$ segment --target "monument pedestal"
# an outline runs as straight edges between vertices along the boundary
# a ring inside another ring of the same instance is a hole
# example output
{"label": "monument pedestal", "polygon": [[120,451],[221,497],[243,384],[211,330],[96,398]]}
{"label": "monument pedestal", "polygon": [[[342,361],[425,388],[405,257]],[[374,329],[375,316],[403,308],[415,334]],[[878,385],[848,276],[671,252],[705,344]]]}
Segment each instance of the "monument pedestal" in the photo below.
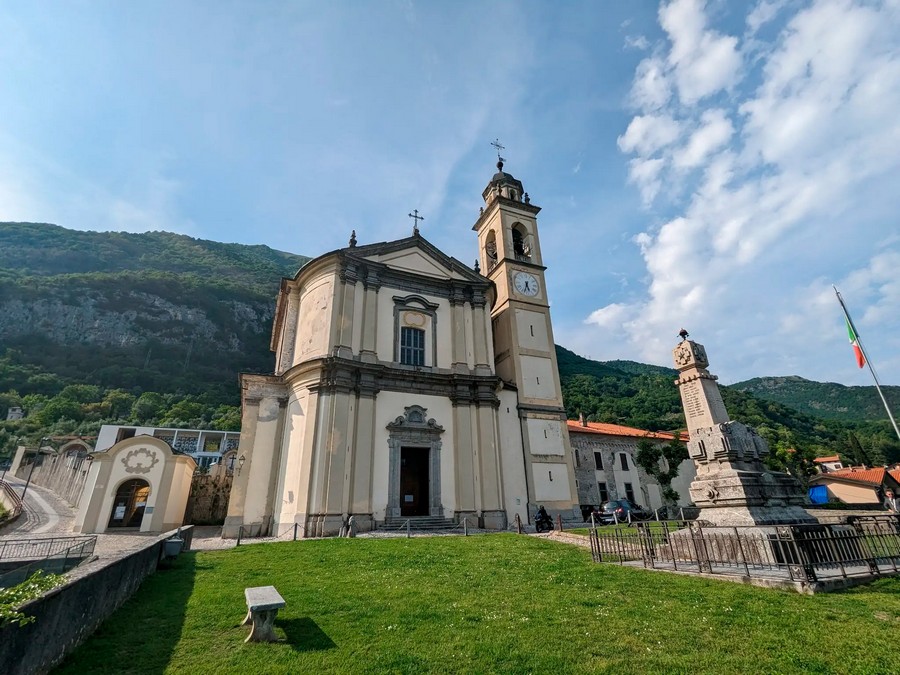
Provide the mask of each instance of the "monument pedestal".
{"label": "monument pedestal", "polygon": [[730,527],[788,524],[816,524],[816,520],[801,507],[808,501],[799,481],[785,473],[772,471],[765,466],[764,459],[769,453],[767,442],[751,428],[729,418],[713,375],[707,370],[708,360],[703,346],[686,339],[674,349],[674,361],[679,370],[678,384],[689,433],[688,452],[695,465],[697,474],[689,489],[695,505],[701,509],[698,520],[713,526]]}

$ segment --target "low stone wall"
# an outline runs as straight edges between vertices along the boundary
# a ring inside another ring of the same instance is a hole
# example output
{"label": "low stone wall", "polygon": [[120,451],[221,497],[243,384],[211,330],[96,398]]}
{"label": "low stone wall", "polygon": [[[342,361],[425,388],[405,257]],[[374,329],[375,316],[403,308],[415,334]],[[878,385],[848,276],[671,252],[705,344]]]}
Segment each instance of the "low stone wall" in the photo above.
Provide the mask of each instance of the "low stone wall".
{"label": "low stone wall", "polygon": [[[28,675],[48,672],[88,637],[136,591],[146,577],[155,572],[163,553],[164,541],[176,533],[172,531],[149,540],[147,546],[76,578],[46,595],[23,606],[22,611],[27,615],[35,617],[35,621],[24,626],[7,626],[0,629],[0,672],[9,675]],[[189,549],[194,528],[188,526],[181,529],[185,542],[185,550]]]}
{"label": "low stone wall", "polygon": [[87,453],[72,450],[58,455],[50,455],[42,454],[33,470],[31,464],[22,464],[16,474],[16,477],[26,481],[30,477],[30,482],[49,489],[71,506],[77,508],[82,494],[90,466],[90,462],[87,458]]}
{"label": "low stone wall", "polygon": [[4,481],[0,481],[0,502],[3,506],[4,510],[0,517],[0,530],[6,525],[16,520],[20,515],[22,511],[22,501],[9,484]]}

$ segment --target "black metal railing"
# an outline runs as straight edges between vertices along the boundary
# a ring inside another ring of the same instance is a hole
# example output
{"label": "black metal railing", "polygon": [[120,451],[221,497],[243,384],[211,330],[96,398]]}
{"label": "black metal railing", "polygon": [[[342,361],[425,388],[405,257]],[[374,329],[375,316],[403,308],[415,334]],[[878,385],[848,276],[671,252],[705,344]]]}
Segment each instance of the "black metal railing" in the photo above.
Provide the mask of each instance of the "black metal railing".
{"label": "black metal railing", "polygon": [[4,553],[6,557],[0,557],[0,563],[22,561],[22,564],[0,575],[0,588],[6,588],[23,582],[38,570],[50,573],[62,574],[72,569],[93,556],[97,540],[96,536],[86,537],[54,538],[47,540],[23,540],[0,542],[0,553]]}
{"label": "black metal railing", "polygon": [[593,561],[637,565],[656,569],[777,578],[793,581],[812,582],[838,578],[877,576],[900,571],[900,516],[856,517],[846,524],[815,524],[730,527],[707,527],[700,521],[655,521],[589,529]]}
{"label": "black metal railing", "polygon": [[54,537],[42,539],[28,539],[0,540],[0,563],[18,560],[32,560],[44,558],[64,551],[72,547],[84,544],[89,544],[92,553],[97,537],[95,536],[75,536],[71,537]]}

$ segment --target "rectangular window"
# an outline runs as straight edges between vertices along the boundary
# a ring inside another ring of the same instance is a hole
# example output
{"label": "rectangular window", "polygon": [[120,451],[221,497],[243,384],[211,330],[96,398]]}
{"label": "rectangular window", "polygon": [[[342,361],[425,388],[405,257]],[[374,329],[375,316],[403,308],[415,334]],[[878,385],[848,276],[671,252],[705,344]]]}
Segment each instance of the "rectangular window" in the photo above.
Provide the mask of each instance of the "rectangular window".
{"label": "rectangular window", "polygon": [[425,330],[407,327],[401,327],[400,346],[400,363],[409,365],[420,366],[425,366]]}
{"label": "rectangular window", "polygon": [[123,428],[118,430],[116,442],[126,439],[135,437],[136,433],[136,429],[132,428]]}
{"label": "rectangular window", "polygon": [[635,501],[634,493],[633,488],[631,483],[624,483],[626,497],[629,501],[634,503]]}
{"label": "rectangular window", "polygon": [[595,451],[594,456],[597,471],[598,470],[603,470],[603,465],[602,456],[601,452]]}
{"label": "rectangular window", "polygon": [[624,472],[629,470],[627,454],[625,453],[620,453],[620,459],[621,467]]}
{"label": "rectangular window", "polygon": [[604,482],[598,482],[598,487],[600,502],[601,506],[604,503],[609,501],[609,497],[607,488],[607,484]]}

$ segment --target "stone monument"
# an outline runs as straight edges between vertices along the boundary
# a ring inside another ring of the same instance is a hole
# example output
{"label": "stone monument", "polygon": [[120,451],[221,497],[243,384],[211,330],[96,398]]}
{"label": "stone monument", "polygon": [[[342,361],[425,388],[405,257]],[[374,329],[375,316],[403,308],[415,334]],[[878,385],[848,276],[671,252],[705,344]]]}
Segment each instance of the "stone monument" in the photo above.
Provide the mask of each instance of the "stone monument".
{"label": "stone monument", "polygon": [[697,475],[689,488],[694,503],[701,509],[699,520],[718,526],[741,526],[814,523],[818,522],[802,508],[807,499],[799,481],[785,473],[770,471],[762,461],[769,452],[768,444],[752,428],[730,419],[714,376],[707,370],[709,362],[703,345],[690,340],[686,331],[681,330],[682,341],[673,351],[673,359],[680,376],[675,382],[679,389],[690,439],[688,443],[689,455],[696,467]]}

